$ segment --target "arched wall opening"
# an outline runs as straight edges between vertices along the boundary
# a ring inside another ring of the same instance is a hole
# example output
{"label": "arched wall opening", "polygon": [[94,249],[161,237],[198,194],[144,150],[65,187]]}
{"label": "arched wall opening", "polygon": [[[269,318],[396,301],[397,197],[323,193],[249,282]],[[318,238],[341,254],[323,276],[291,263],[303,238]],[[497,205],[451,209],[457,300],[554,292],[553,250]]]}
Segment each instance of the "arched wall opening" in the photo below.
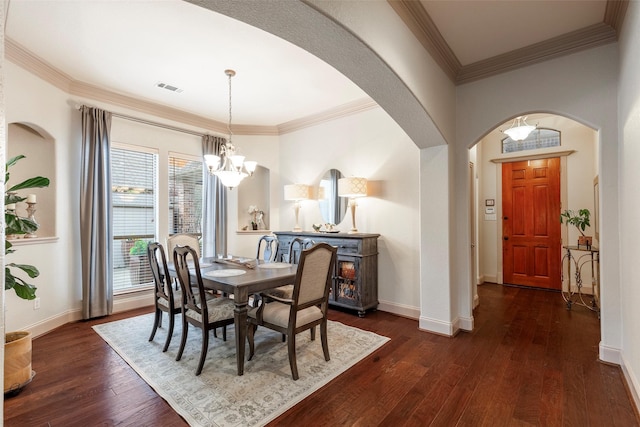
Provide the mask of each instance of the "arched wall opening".
{"label": "arched wall opening", "polygon": [[[56,237],[56,181],[55,140],[48,132],[35,124],[25,123],[10,123],[8,127],[7,150],[7,161],[16,156],[21,155],[26,156],[9,168],[10,176],[7,188],[33,177],[38,176],[49,178],[51,184],[45,188],[32,188],[19,191],[19,196],[25,197],[32,193],[36,199],[36,206],[35,219],[39,226],[35,236],[40,238]],[[27,217],[26,202],[21,202],[16,205],[16,212],[19,216]],[[23,239],[19,239],[21,243]]]}
{"label": "arched wall opening", "polygon": [[[559,114],[544,112],[527,113],[527,124],[534,124],[541,128],[554,129],[560,131],[560,145],[556,147],[536,148],[516,152],[506,153],[502,151],[502,140],[506,137],[502,131],[510,127],[515,116],[497,126],[488,132],[469,148],[469,161],[475,165],[475,175],[470,182],[469,194],[472,199],[470,205],[474,207],[469,213],[475,235],[471,236],[471,240],[477,242],[471,256],[471,284],[474,307],[482,302],[478,301],[477,286],[487,283],[505,284],[503,273],[503,258],[502,165],[507,162],[554,157],[560,157],[560,188],[561,210],[570,209],[575,210],[588,208],[591,213],[591,227],[587,229],[585,234],[596,235],[599,208],[598,203],[600,198],[594,193],[594,186],[599,174],[599,132],[591,127],[573,119]],[[586,263],[582,268],[583,290],[587,295],[593,294],[592,279],[598,271],[592,271],[590,263]],[[561,226],[562,245],[575,245],[578,233],[577,229]],[[562,264],[562,258],[558,258],[557,262],[562,275],[562,280],[571,280],[572,289],[576,290],[575,277],[567,277],[567,267]],[[558,293],[558,304],[565,303]],[[594,247],[599,247],[597,237],[594,241]],[[565,254],[562,249],[560,257]]]}

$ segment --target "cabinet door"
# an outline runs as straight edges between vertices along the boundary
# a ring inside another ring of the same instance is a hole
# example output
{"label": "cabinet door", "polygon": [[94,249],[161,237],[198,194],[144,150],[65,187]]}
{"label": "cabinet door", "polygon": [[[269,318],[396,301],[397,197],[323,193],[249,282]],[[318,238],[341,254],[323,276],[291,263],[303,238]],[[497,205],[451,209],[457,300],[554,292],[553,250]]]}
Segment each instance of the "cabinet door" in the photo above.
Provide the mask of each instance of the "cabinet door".
{"label": "cabinet door", "polygon": [[337,260],[337,267],[334,294],[333,300],[341,304],[355,307],[359,307],[361,303],[360,268],[360,258],[339,256]]}

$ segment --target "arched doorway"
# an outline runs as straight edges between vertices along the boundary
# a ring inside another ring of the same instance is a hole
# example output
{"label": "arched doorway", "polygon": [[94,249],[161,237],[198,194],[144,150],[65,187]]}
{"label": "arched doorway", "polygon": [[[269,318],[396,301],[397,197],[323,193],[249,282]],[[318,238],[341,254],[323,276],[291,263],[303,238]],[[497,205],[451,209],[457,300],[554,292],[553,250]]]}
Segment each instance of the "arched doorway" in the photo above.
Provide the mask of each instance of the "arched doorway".
{"label": "arched doorway", "polygon": [[[529,115],[528,122],[544,128],[559,130],[560,134],[559,146],[535,148],[514,152],[503,152],[502,142],[504,137],[501,131],[512,125],[510,120],[496,127],[481,139],[470,151],[477,164],[478,188],[476,224],[478,237],[476,256],[478,265],[478,273],[475,282],[479,284],[487,282],[502,284],[506,283],[504,276],[505,266],[503,261],[504,245],[503,224],[502,170],[505,163],[516,161],[530,161],[535,159],[557,157],[560,162],[560,189],[561,209],[589,209],[592,213],[596,212],[593,189],[594,178],[598,176],[598,132],[574,120],[554,114],[538,113]],[[561,233],[563,245],[576,240],[576,231],[562,226]],[[561,256],[555,258],[561,272]],[[584,274],[591,274],[589,265]],[[557,220],[559,225],[559,211]]]}

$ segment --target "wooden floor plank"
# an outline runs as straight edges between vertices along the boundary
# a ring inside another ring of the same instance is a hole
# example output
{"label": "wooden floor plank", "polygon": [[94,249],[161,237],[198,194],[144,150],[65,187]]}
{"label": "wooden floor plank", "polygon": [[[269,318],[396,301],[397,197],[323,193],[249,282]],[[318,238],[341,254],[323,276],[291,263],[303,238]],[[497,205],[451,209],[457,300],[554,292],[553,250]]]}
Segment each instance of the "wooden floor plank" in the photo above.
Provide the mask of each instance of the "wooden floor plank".
{"label": "wooden floor plank", "polygon": [[[372,312],[361,318],[351,312],[330,309],[330,319],[390,337],[389,343],[273,421],[268,425],[359,426],[561,426],[566,425],[640,427],[640,421],[627,391],[620,368],[598,362],[599,322],[596,313],[578,305],[568,311],[559,293],[486,284],[478,287],[480,304],[474,311],[474,332],[460,332],[455,339],[419,331],[417,321],[381,312]],[[128,426],[150,425],[175,427],[188,425],[90,328],[95,324],[150,312],[149,308],[99,319],[66,325],[33,341],[33,367],[37,374],[33,381],[18,395],[5,400],[4,425],[8,427],[113,425]]]}

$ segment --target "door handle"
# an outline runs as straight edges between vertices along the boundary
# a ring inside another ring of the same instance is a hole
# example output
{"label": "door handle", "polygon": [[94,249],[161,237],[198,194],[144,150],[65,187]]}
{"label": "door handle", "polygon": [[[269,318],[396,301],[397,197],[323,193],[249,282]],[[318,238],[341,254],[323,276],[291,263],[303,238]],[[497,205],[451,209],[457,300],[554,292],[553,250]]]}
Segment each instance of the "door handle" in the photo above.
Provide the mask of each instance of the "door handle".
{"label": "door handle", "polygon": [[503,238],[505,241],[509,240],[509,237],[508,236],[504,236]]}

